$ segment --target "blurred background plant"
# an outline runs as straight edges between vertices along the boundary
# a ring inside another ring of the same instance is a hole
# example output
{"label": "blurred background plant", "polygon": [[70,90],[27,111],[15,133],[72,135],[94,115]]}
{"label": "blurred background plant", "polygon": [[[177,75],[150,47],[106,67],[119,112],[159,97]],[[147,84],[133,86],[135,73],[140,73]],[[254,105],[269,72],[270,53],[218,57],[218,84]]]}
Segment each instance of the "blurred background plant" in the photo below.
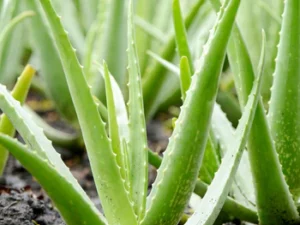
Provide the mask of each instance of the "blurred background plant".
{"label": "blurred background plant", "polygon": [[[124,93],[126,89],[125,85],[127,80],[126,63],[126,9],[127,1],[111,0],[90,0],[88,5],[84,0],[52,0],[55,8],[62,19],[65,28],[68,32],[73,45],[76,49],[78,57],[84,67],[87,78],[93,89],[93,93],[105,104],[105,95],[103,79],[94,63],[105,59],[112,73]],[[150,120],[158,111],[167,110],[173,105],[180,105],[180,85],[178,76],[174,71],[166,67],[163,60],[170,62],[175,65],[179,64],[172,18],[172,0],[167,0],[162,2],[141,0],[134,1],[136,13],[135,22],[137,33],[137,43],[142,75],[146,117]],[[36,15],[15,28],[7,39],[2,44],[0,67],[0,82],[11,87],[25,64],[29,62],[38,69],[39,75],[34,79],[33,86],[50,98],[61,115],[76,127],[77,121],[74,109],[64,76],[62,76],[63,70],[53,43],[44,25],[47,21],[42,21],[40,14]],[[266,67],[262,92],[265,104],[270,99],[270,88],[275,65],[276,48],[281,21],[282,1],[254,0],[257,2],[242,1],[237,20],[240,26],[242,35],[248,48],[254,68],[257,67],[260,49],[261,37],[260,32],[262,28],[266,31],[267,45]],[[196,66],[197,60],[202,52],[202,47],[206,40],[216,17],[215,13],[209,1],[182,1],[181,5],[191,52],[192,63]],[[236,98],[231,70],[228,63],[224,64],[223,75],[218,96],[218,101],[235,127],[241,115],[238,102]],[[1,25],[2,29],[7,22],[24,11],[37,11],[31,1],[1,0]]]}

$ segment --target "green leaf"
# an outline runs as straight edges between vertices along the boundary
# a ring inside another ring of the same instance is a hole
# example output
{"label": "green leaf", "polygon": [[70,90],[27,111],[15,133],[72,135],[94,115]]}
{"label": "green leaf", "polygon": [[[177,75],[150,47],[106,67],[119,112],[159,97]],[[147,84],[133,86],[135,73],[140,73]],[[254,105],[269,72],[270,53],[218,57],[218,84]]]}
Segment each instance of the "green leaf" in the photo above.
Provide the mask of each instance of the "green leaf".
{"label": "green leaf", "polygon": [[145,212],[148,181],[148,174],[147,141],[145,120],[143,100],[142,96],[141,77],[135,42],[135,32],[133,24],[132,0],[129,4],[128,21],[128,63],[129,81],[128,85],[129,89],[129,100],[128,104],[129,116],[129,125],[130,137],[128,145],[129,146],[130,176],[131,193],[134,204],[135,212],[140,221],[143,217]]}
{"label": "green leaf", "polygon": [[[290,194],[282,173],[280,164],[270,132],[262,102],[261,99],[258,104],[249,138],[248,149],[250,163],[256,191],[256,197],[259,219],[261,224],[284,224],[297,219],[298,217],[296,208]],[[228,49],[228,54],[231,67],[232,67],[237,91],[241,105],[244,106],[251,90],[253,81],[255,76],[247,49],[238,27],[235,25],[232,31],[232,36],[229,42]],[[261,149],[263,145],[263,151]]]}
{"label": "green leaf", "polygon": [[229,38],[231,29],[240,1],[234,0],[224,7],[221,8],[221,12],[213,29],[200,61],[200,69],[193,77],[191,85],[184,103],[168,146],[164,154],[163,161],[150,194],[148,198],[146,215],[141,225],[177,224],[184,210],[195,184],[201,164],[208,135],[210,120],[218,87],[218,83],[224,60],[227,42]]}
{"label": "green leaf", "polygon": [[256,82],[253,86],[253,89],[250,96],[247,104],[245,107],[243,115],[240,121],[237,129],[235,135],[235,140],[227,151],[222,161],[221,165],[212,182],[208,189],[207,193],[201,201],[195,212],[188,221],[187,225],[197,224],[200,225],[213,225],[217,217],[218,216],[225,201],[230,188],[233,182],[235,174],[238,168],[251,128],[253,119],[256,111],[256,107],[260,96],[260,92],[265,54],[265,42],[263,42],[259,72]]}
{"label": "green leaf", "polygon": [[125,85],[126,51],[126,38],[124,38],[126,33],[126,5],[127,5],[126,1],[115,0],[111,0],[109,4],[108,15],[105,22],[104,35],[102,46],[102,57],[107,63],[111,71],[122,90],[123,90]]}
{"label": "green leaf", "polygon": [[43,20],[43,12],[39,5],[37,5],[35,1],[31,0],[26,0],[28,7],[33,10],[37,13],[35,17],[31,20],[30,28],[32,35],[32,46],[34,51],[37,55],[38,59],[38,63],[41,70],[41,77],[45,80],[46,92],[54,102],[56,108],[60,114],[69,121],[75,124],[77,121],[76,115],[74,107],[67,84],[63,68],[60,61],[59,56],[56,49],[54,44],[50,36],[47,31],[47,28]]}
{"label": "green leaf", "polygon": [[[12,92],[12,96],[22,104],[23,104],[27,96],[31,83],[32,78],[33,78],[35,71],[30,65],[27,65],[18,79],[18,80]],[[0,121],[0,133],[6,134],[13,137],[15,133],[15,129],[6,115],[2,115]],[[2,147],[0,147],[0,176],[2,176],[8,157],[8,153],[6,149]]]}
{"label": "green leaf", "polygon": [[[234,198],[240,202],[245,204],[250,207],[255,200],[255,196],[253,182],[249,160],[248,152],[244,150],[239,167],[235,177],[233,188],[233,194]],[[222,158],[232,147],[232,143],[234,143],[236,138],[234,134],[235,131],[231,124],[226,117],[226,116],[218,104],[215,104],[214,111],[212,117],[212,121],[211,126],[212,134],[220,146],[220,154]]]}
{"label": "green leaf", "polygon": [[300,46],[299,40],[300,30],[300,13],[299,15],[300,6],[299,1],[291,0],[287,0],[285,3],[283,18],[283,22],[280,34],[281,34],[276,61],[276,69],[274,75],[274,80],[270,104],[269,117],[269,121],[271,132],[275,142],[275,146],[279,156],[285,178],[289,186],[290,190],[297,201],[300,196],[300,181],[298,178],[300,175],[300,153],[299,149],[300,145],[300,91],[299,87],[300,83],[300,67],[299,62],[300,52],[297,50]]}
{"label": "green leaf", "polygon": [[161,43],[165,44],[167,40],[166,39],[165,34],[156,27],[143,19],[137,16],[135,18],[135,23],[137,26],[156,40],[160,42]]}
{"label": "green leaf", "polygon": [[125,189],[124,181],[121,176],[120,170],[116,161],[116,157],[111,148],[111,143],[106,134],[105,126],[100,117],[95,103],[90,90],[87,84],[83,70],[79,63],[74,50],[72,47],[67,35],[61,24],[60,19],[55,12],[49,0],[39,0],[44,10],[45,14],[50,26],[50,31],[55,41],[65,73],[67,81],[83,135],[88,153],[95,182],[105,214],[109,223],[114,224],[137,224],[136,218],[128,195]]}
{"label": "green leaf", "polygon": [[[226,200],[222,209],[226,213],[242,220],[247,221],[253,223],[258,223],[258,218],[256,212],[253,210],[244,206],[235,200],[230,197],[227,196]],[[201,197],[203,197],[207,191],[208,187],[208,185],[199,179],[197,179],[196,184],[194,191],[194,193]],[[160,167],[162,159],[161,158],[158,154],[153,152],[150,150],[148,150],[148,154],[149,162],[152,165],[157,169]]]}
{"label": "green leaf", "polygon": [[182,19],[182,15],[180,7],[180,1],[178,0],[173,0],[173,19],[175,31],[175,35],[178,51],[181,58],[184,56],[188,58],[187,59],[191,73],[192,74],[194,74],[194,69],[193,62],[190,50],[188,43],[187,35],[183,18]]}
{"label": "green leaf", "polygon": [[[100,215],[98,211],[84,191],[82,189],[76,180],[61,159],[60,155],[58,154],[52,146],[51,143],[45,136],[42,129],[38,127],[26,111],[22,107],[19,102],[14,99],[9,93],[3,85],[0,85],[0,107],[3,111],[8,117],[16,129],[21,135],[30,148],[33,152],[32,154],[49,163],[53,169],[69,183],[72,187],[72,192],[77,194],[77,198],[80,199],[83,208],[89,209],[89,213],[93,218],[98,217],[100,222]],[[72,208],[73,214],[77,214],[76,210],[80,211],[80,207],[77,206]],[[51,179],[49,185],[56,184]],[[45,175],[43,172],[42,175],[47,179]],[[32,161],[27,163],[32,164]],[[50,193],[52,188],[49,188]],[[40,170],[36,168],[37,172]],[[68,215],[65,216],[69,217]]]}
{"label": "green leaf", "polygon": [[39,156],[39,154],[6,135],[0,134],[0,143],[12,153],[21,163],[38,181],[42,186],[52,200],[64,219],[68,225],[78,225],[89,224],[106,225],[105,220],[95,208],[90,201],[87,201],[86,197],[81,195],[74,187],[74,182],[68,179],[48,160]]}
{"label": "green leaf", "polygon": [[182,56],[180,62],[180,78],[181,90],[182,100],[184,100],[186,96],[186,93],[190,86],[192,73],[191,70],[191,68],[189,64],[188,58],[186,56]]}
{"label": "green leaf", "polygon": [[[159,63],[155,63],[149,70],[143,82],[143,92],[146,118],[152,117],[153,113],[153,103],[157,100],[159,92],[167,78],[166,73],[165,75],[166,70],[163,65]],[[189,29],[195,19],[197,15],[204,3],[204,0],[197,0],[194,6],[193,6],[184,20],[186,29]],[[167,61],[172,60],[175,55],[175,48],[176,46],[175,35],[170,38],[160,54],[162,58],[166,59]]]}
{"label": "green leaf", "polygon": [[[14,18],[5,26],[0,35],[0,50],[1,54],[0,55],[2,57],[2,53],[5,43],[6,45],[6,40],[9,36],[12,31],[15,27],[17,25],[23,21],[24,21],[24,19],[31,17],[35,15],[34,12],[30,11],[25,11]],[[0,64],[2,60],[2,58],[1,57],[0,57]]]}
{"label": "green leaf", "polygon": [[122,144],[122,139],[120,135],[118,122],[116,102],[115,103],[111,80],[114,78],[110,76],[107,65],[104,61],[104,76],[106,92],[107,106],[108,113],[109,133],[112,145],[112,149],[113,151],[116,155],[117,162],[120,168],[121,173],[122,177],[124,180],[128,179],[127,174],[127,169],[125,161],[125,154]]}

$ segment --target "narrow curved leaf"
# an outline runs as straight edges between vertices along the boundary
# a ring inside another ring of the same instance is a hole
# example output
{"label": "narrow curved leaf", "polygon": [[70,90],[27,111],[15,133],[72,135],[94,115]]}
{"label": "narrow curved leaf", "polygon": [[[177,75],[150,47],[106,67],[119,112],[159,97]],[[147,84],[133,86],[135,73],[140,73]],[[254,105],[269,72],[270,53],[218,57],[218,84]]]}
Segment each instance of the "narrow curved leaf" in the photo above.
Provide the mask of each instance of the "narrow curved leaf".
{"label": "narrow curved leaf", "polygon": [[[27,65],[18,79],[18,80],[12,92],[12,96],[18,101],[22,104],[23,104],[27,96],[31,83],[31,81],[35,73],[35,69],[33,68],[29,65]],[[1,117],[0,122],[0,133],[6,134],[13,137],[15,133],[15,130],[13,126],[8,118],[4,113]],[[0,176],[2,175],[8,158],[8,153],[6,149],[2,147],[0,147]]]}
{"label": "narrow curved leaf", "polygon": [[121,176],[120,170],[117,164],[115,155],[111,148],[111,143],[106,134],[105,126],[100,117],[95,103],[90,90],[87,84],[83,70],[79,63],[74,50],[63,27],[49,0],[39,0],[44,10],[46,18],[50,26],[50,31],[55,41],[65,73],[67,81],[77,114],[79,122],[88,153],[95,182],[105,214],[109,223],[116,224],[132,225],[137,224],[136,217],[133,210],[128,194],[125,189],[124,181]]}
{"label": "narrow curved leaf", "polygon": [[148,174],[147,141],[146,130],[143,101],[140,70],[135,42],[135,33],[133,21],[133,11],[132,0],[129,2],[128,21],[128,65],[129,81],[128,85],[129,91],[129,99],[128,103],[129,115],[129,128],[130,136],[128,146],[129,146],[130,176],[131,193],[134,204],[134,208],[139,220],[143,218],[145,212],[148,181]]}
{"label": "narrow curved leaf", "polygon": [[191,85],[184,103],[168,146],[165,152],[162,163],[147,202],[147,209],[145,217],[141,224],[145,225],[172,224],[177,224],[187,204],[195,185],[203,156],[208,134],[210,121],[219,82],[219,78],[222,68],[225,56],[226,46],[234,20],[240,1],[234,0],[224,7],[222,6],[220,15],[212,31],[209,39],[206,45],[200,61],[200,69],[193,77]]}
{"label": "narrow curved leaf", "polygon": [[85,197],[80,194],[74,187],[74,184],[69,180],[54,167],[51,162],[44,158],[40,157],[37,153],[13,139],[0,133],[0,142],[2,146],[6,147],[37,180],[42,186],[54,203],[68,225],[81,225],[86,224],[103,225],[107,224],[102,216],[97,211],[91,210],[91,203],[86,201]]}
{"label": "narrow curved leaf", "polygon": [[253,86],[253,89],[244,110],[244,112],[237,129],[235,135],[235,140],[227,151],[222,161],[221,165],[212,182],[208,189],[207,193],[201,201],[195,212],[188,221],[186,225],[213,225],[225,201],[237,170],[242,156],[243,151],[247,142],[248,136],[250,132],[258,101],[260,97],[260,91],[263,71],[263,67],[265,55],[264,53],[265,49],[265,43],[264,41],[262,51],[259,72],[256,82]]}
{"label": "narrow curved leaf", "polygon": [[[100,221],[100,215],[98,211],[86,194],[82,189],[76,180],[61,159],[59,154],[55,150],[52,146],[50,141],[45,137],[43,132],[41,128],[36,125],[33,120],[29,115],[22,107],[19,102],[14,99],[9,93],[3,85],[0,85],[0,107],[3,111],[8,117],[16,129],[21,135],[29,147],[27,148],[34,150],[34,155],[47,162],[48,162],[55,171],[72,185],[72,190],[81,200],[82,207],[88,210],[92,217],[99,217]],[[76,205],[75,210],[81,210]],[[77,212],[73,211],[74,215]],[[56,183],[51,182],[52,185]],[[44,173],[43,176],[47,177]]]}
{"label": "narrow curved leaf", "polygon": [[270,104],[269,117],[269,122],[272,134],[275,142],[275,146],[279,156],[285,178],[291,191],[297,200],[300,196],[300,153],[299,149],[300,145],[300,76],[300,51],[298,50],[300,47],[299,37],[300,33],[300,13],[299,15],[300,6],[299,1],[291,0],[287,0],[285,3],[285,7],[283,17],[283,22],[281,30],[281,34],[276,61],[276,69],[274,75],[274,80]]}

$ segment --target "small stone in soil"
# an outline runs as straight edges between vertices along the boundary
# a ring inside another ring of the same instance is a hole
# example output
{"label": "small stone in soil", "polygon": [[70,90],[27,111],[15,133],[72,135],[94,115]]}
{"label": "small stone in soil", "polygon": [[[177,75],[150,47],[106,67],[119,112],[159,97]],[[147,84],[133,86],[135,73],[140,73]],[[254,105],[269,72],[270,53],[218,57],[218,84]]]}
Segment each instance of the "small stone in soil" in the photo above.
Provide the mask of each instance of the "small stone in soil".
{"label": "small stone in soil", "polygon": [[20,191],[10,189],[6,189],[2,188],[4,189],[0,189],[0,225],[33,225],[37,224],[42,225],[65,225],[65,224],[56,210],[54,210],[49,200],[45,200],[39,199],[33,195],[31,191],[20,192]]}

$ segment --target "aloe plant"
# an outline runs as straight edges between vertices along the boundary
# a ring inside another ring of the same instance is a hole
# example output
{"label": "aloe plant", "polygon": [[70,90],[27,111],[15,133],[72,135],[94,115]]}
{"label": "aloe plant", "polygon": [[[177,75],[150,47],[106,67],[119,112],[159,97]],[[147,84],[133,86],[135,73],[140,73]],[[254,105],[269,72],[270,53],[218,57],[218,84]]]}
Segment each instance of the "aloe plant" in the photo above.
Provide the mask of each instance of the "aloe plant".
{"label": "aloe plant", "polygon": [[[55,10],[55,4],[63,4],[52,0],[35,0],[29,2],[39,15],[36,19],[36,25],[44,29],[53,40],[46,38],[59,67],[59,79],[65,81],[68,87],[64,95],[73,99],[69,106],[74,106],[90,162],[98,194],[104,211],[104,216],[98,211],[67,168],[43,132],[31,117],[32,113],[20,105],[3,85],[0,86],[0,107],[27,144],[23,145],[7,135],[5,129],[0,136],[1,150],[7,149],[33,174],[48,194],[66,222],[71,225],[96,224],[176,225],[180,222],[189,225],[209,225],[227,222],[232,218],[263,225],[299,224],[300,220],[297,208],[299,198],[298,133],[298,104],[299,12],[300,6],[298,0],[285,0],[282,20],[268,12],[274,20],[274,30],[281,26],[280,39],[275,66],[271,63],[277,38],[273,37],[270,44],[268,39],[273,30],[269,29],[262,36],[260,60],[257,59],[257,48],[249,49],[249,39],[244,37],[245,29],[237,16],[240,0],[210,1],[211,5],[201,0],[194,1],[195,5],[188,10],[179,0],[167,1],[160,8],[166,12],[173,12],[174,32],[167,40],[158,30],[151,32],[157,22],[152,12],[142,18],[134,15],[143,11],[145,6],[152,6],[150,2],[140,1],[119,2],[114,0],[110,5],[111,15],[121,10],[121,15],[107,22],[105,37],[125,29],[125,25],[116,32],[110,24],[118,24],[126,13],[122,10],[128,7],[127,37],[115,37],[120,46],[127,38],[128,88],[123,87],[125,68],[114,58],[115,54],[123,55],[123,46],[111,52],[105,50],[109,56],[103,64],[95,63],[99,70],[92,69],[92,62],[95,56],[91,55],[97,39],[101,34],[103,17],[95,12],[78,25],[76,32],[88,32],[87,48],[83,68],[80,63],[81,49],[78,54],[73,47],[81,43],[80,39],[68,34],[63,27],[71,24],[61,20]],[[173,74],[177,84],[172,93],[177,93],[180,87],[182,104],[173,132],[162,158],[150,151],[147,145],[146,123],[163,101],[159,99],[162,89],[168,80],[168,68]],[[226,55],[228,55],[231,78],[237,94],[239,104],[243,112],[235,130],[216,102]],[[150,53],[157,60],[148,72],[146,64],[152,60],[147,56],[139,58],[143,51],[139,51],[142,36],[136,37],[135,23],[145,25],[148,35],[165,44],[161,56]],[[210,31],[207,43],[195,54],[195,45],[190,36],[192,24],[204,12],[214,20],[214,26]],[[275,68],[269,111],[267,115],[260,92],[268,86],[269,73]],[[103,78],[105,85],[105,105],[94,96],[89,84],[96,85]],[[191,216],[184,214],[193,192],[202,198]],[[159,170],[151,190],[147,190],[149,162]],[[80,8],[81,1],[68,1],[79,16],[87,9]],[[175,45],[178,50],[179,60],[170,62],[175,56]],[[101,78],[92,77],[99,72],[103,74]],[[40,55],[45,57],[44,52],[40,48]],[[88,31],[87,24],[94,24]],[[187,18],[182,15],[189,10]],[[42,19],[49,25],[43,26]],[[215,18],[212,10],[218,12]],[[46,82],[53,82],[47,77]],[[101,54],[97,52],[98,61]],[[49,66],[44,62],[44,68]],[[109,2],[99,1],[104,4]]]}

